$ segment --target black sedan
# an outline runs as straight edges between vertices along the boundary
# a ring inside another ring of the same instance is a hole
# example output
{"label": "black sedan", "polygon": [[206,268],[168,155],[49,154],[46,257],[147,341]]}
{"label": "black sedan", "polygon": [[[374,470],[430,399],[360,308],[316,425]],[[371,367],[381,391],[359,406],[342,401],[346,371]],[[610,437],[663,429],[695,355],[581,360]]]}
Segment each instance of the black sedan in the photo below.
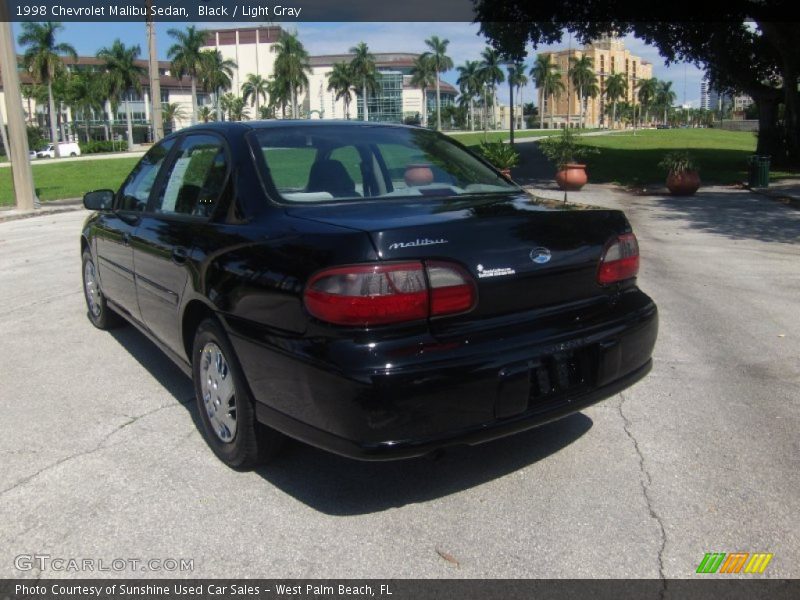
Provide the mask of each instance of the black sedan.
{"label": "black sedan", "polygon": [[565,416],[628,387],[648,373],[657,332],[657,307],[636,285],[639,257],[638,244],[624,213],[612,210],[567,210],[534,200],[476,155],[448,137],[418,128],[350,122],[273,121],[200,125],[180,131],[151,148],[117,191],[101,190],[86,194],[84,205],[95,212],[86,220],[81,237],[84,287],[90,321],[103,330],[126,320],[140,329],[193,378],[205,438],[218,457],[233,467],[251,466],[274,455],[286,435],[343,455],[367,460],[419,456],[452,444],[473,444],[511,434]]}

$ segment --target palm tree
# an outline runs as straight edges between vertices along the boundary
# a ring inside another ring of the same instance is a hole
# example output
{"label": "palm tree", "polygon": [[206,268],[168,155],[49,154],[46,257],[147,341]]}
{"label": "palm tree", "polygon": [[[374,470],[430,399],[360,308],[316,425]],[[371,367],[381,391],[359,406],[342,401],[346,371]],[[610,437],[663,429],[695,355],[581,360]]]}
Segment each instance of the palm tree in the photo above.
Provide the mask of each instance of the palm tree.
{"label": "palm tree", "polygon": [[127,95],[132,89],[138,93],[142,90],[141,79],[145,74],[145,68],[135,63],[140,53],[140,45],[127,47],[117,38],[110,48],[104,47],[98,51],[97,58],[103,60],[105,72],[104,77],[107,94],[112,107],[112,113],[115,113],[120,102],[125,95],[128,146],[130,150],[133,144],[133,134],[130,107]]}
{"label": "palm tree", "polygon": [[556,100],[560,98],[565,89],[564,80],[563,80],[559,71],[556,70],[551,73],[546,86],[548,90],[550,98],[550,129],[554,129],[554,118],[556,107]]}
{"label": "palm tree", "polygon": [[251,105],[255,106],[255,111],[256,115],[260,114],[260,100],[263,98],[266,103],[268,88],[268,80],[257,74],[249,74],[241,87],[244,103],[252,101]]}
{"label": "palm tree", "polygon": [[548,94],[548,86],[554,79],[553,75],[556,71],[557,66],[551,61],[551,54],[542,54],[537,55],[533,66],[530,73],[537,87],[539,95],[539,103],[540,129],[544,129],[544,102]]}
{"label": "palm tree", "polygon": [[[432,85],[436,84],[438,93],[438,74],[432,54],[426,53],[415,58],[411,70],[411,85],[420,88],[422,93],[422,125],[427,127],[428,123],[427,98],[427,89]],[[437,116],[440,122],[440,109],[437,96]]]}
{"label": "palm tree", "polygon": [[525,72],[525,63],[518,61],[508,66],[508,78],[509,88],[513,88],[516,89],[516,97],[520,107],[520,128],[523,120],[522,115],[522,107],[521,88],[527,85],[529,81]]}
{"label": "palm tree", "polygon": [[[162,116],[165,128],[172,130],[175,130],[175,120],[182,120],[186,118],[186,110],[178,103],[167,103],[163,105]],[[206,109],[206,113],[210,114],[210,110],[206,105],[202,109]]]}
{"label": "palm tree", "polygon": [[236,96],[232,99],[229,106],[230,121],[242,121],[249,120],[245,110],[245,100],[241,97]]}
{"label": "palm tree", "polygon": [[349,52],[354,55],[350,63],[350,67],[353,74],[356,79],[361,85],[363,104],[363,120],[368,122],[368,91],[377,89],[377,82],[375,61],[375,57],[370,52],[368,46],[365,42],[360,42],[354,47],[350,48]]}
{"label": "palm tree", "polygon": [[86,72],[78,71],[70,75],[65,92],[67,105],[71,107],[75,115],[80,112],[84,122],[86,141],[89,142],[91,138],[89,127],[89,122],[93,112],[102,112],[105,97],[102,87],[102,80]]}
{"label": "palm tree", "polygon": [[[199,108],[198,112],[199,120],[203,122],[203,123],[207,123],[214,120],[214,114],[210,107],[206,105]],[[217,111],[221,110],[219,104],[217,104]]]}
{"label": "palm tree", "polygon": [[570,57],[569,61],[570,65],[568,73],[572,83],[578,91],[579,104],[580,108],[579,115],[579,128],[585,127],[585,101],[587,88],[597,83],[597,78],[594,72],[593,65],[593,61],[591,57],[584,55],[579,58],[575,57]]}
{"label": "palm tree", "polygon": [[613,110],[612,113],[612,128],[614,128],[616,121],[617,101],[625,96],[627,88],[627,81],[625,75],[622,73],[614,73],[607,78],[605,92],[607,100],[612,103]]}
{"label": "palm tree", "polygon": [[231,117],[231,107],[233,106],[236,96],[231,93],[227,93],[221,96],[219,103],[224,116],[226,113],[228,120],[232,120]]}
{"label": "palm tree", "polygon": [[428,57],[432,65],[435,72],[437,121],[437,130],[441,130],[441,108],[440,85],[440,74],[453,68],[453,61],[446,53],[450,41],[446,39],[441,39],[437,36],[432,36],[424,42],[430,50],[423,55]]}
{"label": "palm tree", "polygon": [[34,120],[34,115],[32,107],[32,100],[36,99],[40,92],[38,88],[39,86],[29,84],[29,85],[21,85],[21,94],[27,103],[27,120],[32,124]]}
{"label": "palm tree", "polygon": [[299,39],[297,33],[282,32],[278,42],[271,47],[271,51],[277,54],[274,65],[275,78],[282,81],[284,86],[288,87],[290,94],[290,98],[292,113],[292,118],[298,118],[297,95],[298,91],[308,86],[308,76],[311,72],[309,60],[309,54]]}
{"label": "palm tree", "polygon": [[277,107],[281,107],[282,118],[286,118],[286,106],[291,100],[291,94],[289,82],[281,77],[274,75],[268,81],[268,89],[269,105],[274,111]]}
{"label": "palm tree", "polygon": [[480,72],[484,81],[488,84],[491,91],[492,100],[493,122],[493,128],[496,128],[496,117],[495,113],[497,102],[496,89],[498,84],[505,82],[505,76],[501,67],[502,60],[498,51],[492,48],[488,47],[482,51],[481,55],[482,59]]}
{"label": "palm tree", "polygon": [[168,49],[168,56],[172,62],[172,68],[176,77],[180,78],[187,74],[190,78],[191,86],[192,108],[191,123],[196,124],[198,112],[197,93],[197,80],[203,66],[203,57],[201,48],[205,45],[207,34],[206,30],[199,30],[194,26],[189,26],[185,31],[177,29],[169,29],[167,33],[177,41]]}
{"label": "palm tree", "polygon": [[68,56],[77,59],[77,54],[74,48],[69,44],[56,42],[56,36],[63,26],[60,22],[22,22],[22,33],[18,39],[19,44],[24,48],[23,63],[36,81],[47,86],[48,94],[48,108],[50,120],[50,131],[56,157],[60,157],[59,142],[57,130],[56,115],[52,84],[55,77],[64,68],[61,56]]}
{"label": "palm tree", "polygon": [[659,81],[655,78],[640,80],[638,87],[638,99],[645,111],[645,121],[648,121],[650,103],[656,98],[659,86]]}
{"label": "palm tree", "polygon": [[483,84],[480,71],[480,63],[477,61],[467,61],[462,65],[457,68],[459,74],[457,82],[459,86],[462,96],[467,96],[469,100],[470,118],[470,126],[472,131],[474,131],[474,97],[479,94]]}
{"label": "palm tree", "polygon": [[350,120],[350,113],[349,108],[351,100],[351,89],[354,87],[355,79],[348,63],[340,62],[333,65],[332,71],[327,75],[328,81],[327,90],[334,93],[336,101],[343,100],[344,104],[344,114],[346,119]]}
{"label": "palm tree", "polygon": [[[234,70],[237,66],[236,62],[230,59],[225,59],[220,51],[216,50],[205,50],[201,52],[201,65],[198,75],[198,79],[201,86],[204,91],[213,93],[217,112],[217,119],[221,121],[221,111],[220,100],[221,92],[231,88]],[[203,112],[201,108],[199,112]]]}
{"label": "palm tree", "polygon": [[658,88],[656,92],[656,103],[663,108],[663,123],[667,125],[667,114],[668,110],[674,103],[677,97],[675,92],[671,89],[672,85],[672,81],[658,81]]}

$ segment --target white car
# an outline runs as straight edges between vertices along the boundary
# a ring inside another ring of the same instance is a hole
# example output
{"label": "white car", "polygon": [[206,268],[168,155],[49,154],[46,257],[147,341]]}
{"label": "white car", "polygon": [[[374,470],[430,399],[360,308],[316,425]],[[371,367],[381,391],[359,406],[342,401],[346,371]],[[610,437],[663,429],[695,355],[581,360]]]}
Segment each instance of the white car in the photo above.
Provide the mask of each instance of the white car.
{"label": "white car", "polygon": [[[80,156],[81,152],[78,143],[72,142],[61,142],[59,145],[60,155],[61,157],[70,156]],[[54,144],[49,144],[45,149],[41,150],[36,153],[37,157],[42,158],[55,158],[55,151]]]}

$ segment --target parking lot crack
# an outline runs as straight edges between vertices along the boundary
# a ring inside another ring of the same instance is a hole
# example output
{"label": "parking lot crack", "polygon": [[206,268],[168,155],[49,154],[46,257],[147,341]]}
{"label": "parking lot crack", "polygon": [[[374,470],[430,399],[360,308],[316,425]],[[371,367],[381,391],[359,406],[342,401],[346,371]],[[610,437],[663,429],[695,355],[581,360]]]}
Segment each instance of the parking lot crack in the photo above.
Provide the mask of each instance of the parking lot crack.
{"label": "parking lot crack", "polygon": [[92,448],[76,452],[47,465],[30,475],[18,481],[12,485],[0,491],[0,497],[4,496],[8,493],[27,484],[41,475],[52,470],[65,463],[81,457],[87,456],[110,447],[107,444],[108,440],[121,431],[145,417],[165,409],[186,404],[189,402],[176,401],[176,402],[164,405],[136,416],[125,416],[126,421],[118,425],[108,433]]}
{"label": "parking lot crack", "polygon": [[666,531],[662,519],[655,509],[651,494],[652,478],[647,468],[645,458],[640,447],[638,442],[631,429],[632,423],[625,414],[623,409],[626,399],[623,393],[619,393],[620,401],[617,407],[618,411],[623,423],[623,430],[632,443],[638,459],[640,473],[639,477],[642,495],[651,519],[654,520],[658,527],[660,538],[660,545],[657,556],[657,561],[659,573],[659,578],[663,581],[662,594],[662,598],[666,591],[666,580],[664,564],[664,555],[667,539]]}

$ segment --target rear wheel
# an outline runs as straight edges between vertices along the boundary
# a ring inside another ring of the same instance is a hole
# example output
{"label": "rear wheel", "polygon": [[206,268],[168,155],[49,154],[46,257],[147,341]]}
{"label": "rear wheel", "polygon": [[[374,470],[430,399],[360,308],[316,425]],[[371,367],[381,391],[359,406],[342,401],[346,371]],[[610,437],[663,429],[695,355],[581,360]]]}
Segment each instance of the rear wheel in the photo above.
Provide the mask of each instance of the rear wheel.
{"label": "rear wheel", "polygon": [[281,434],[257,422],[255,416],[255,409],[237,359],[224,331],[215,319],[206,319],[199,326],[195,335],[192,354],[192,369],[198,412],[203,425],[204,437],[216,455],[229,466],[243,469],[253,467],[274,457],[280,448],[284,439]]}
{"label": "rear wheel", "polygon": [[115,328],[123,324],[123,319],[108,307],[106,299],[101,290],[95,264],[92,256],[88,249],[82,254],[83,276],[83,282],[84,294],[87,306],[89,319],[95,327],[104,330]]}

